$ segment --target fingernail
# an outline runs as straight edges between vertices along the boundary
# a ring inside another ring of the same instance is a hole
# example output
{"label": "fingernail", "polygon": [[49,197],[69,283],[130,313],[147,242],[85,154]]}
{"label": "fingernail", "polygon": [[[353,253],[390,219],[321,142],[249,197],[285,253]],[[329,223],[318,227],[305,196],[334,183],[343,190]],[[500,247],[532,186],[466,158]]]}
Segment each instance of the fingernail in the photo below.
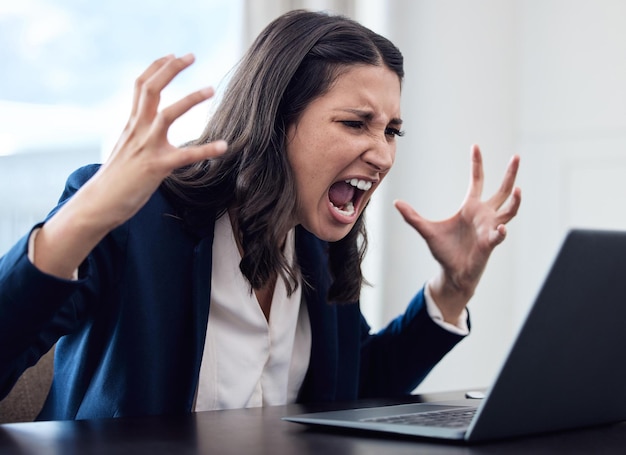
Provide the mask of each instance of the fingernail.
{"label": "fingernail", "polygon": [[227,149],[228,145],[226,141],[222,140],[218,140],[213,142],[216,151],[221,152],[225,152]]}
{"label": "fingernail", "polygon": [[193,53],[189,53],[185,55],[181,57],[180,58],[182,62],[188,63],[193,62],[195,59],[195,57]]}
{"label": "fingernail", "polygon": [[208,98],[214,95],[214,91],[213,87],[207,87],[200,90],[201,95]]}

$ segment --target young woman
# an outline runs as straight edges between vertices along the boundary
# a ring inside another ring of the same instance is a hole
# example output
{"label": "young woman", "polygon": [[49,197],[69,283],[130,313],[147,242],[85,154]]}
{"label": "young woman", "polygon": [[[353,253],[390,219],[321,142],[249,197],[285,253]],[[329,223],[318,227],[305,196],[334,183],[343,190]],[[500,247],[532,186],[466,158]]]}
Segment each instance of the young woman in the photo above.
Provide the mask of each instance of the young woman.
{"label": "young woman", "polygon": [[443,222],[426,221],[404,202],[395,203],[402,216],[423,236],[442,269],[410,302],[405,314],[374,335],[359,311],[358,298],[364,281],[360,266],[367,245],[363,214],[372,195],[393,166],[397,137],[402,135],[400,105],[403,57],[391,42],[345,17],[295,10],[276,19],[259,36],[237,68],[219,106],[200,138],[179,148],[167,142],[168,127],[187,110],[212,96],[211,88],[198,91],[159,111],[159,94],[194,58],[168,56],[154,62],[137,80],[130,119],[109,159],[102,165],[85,166],[70,176],[58,207],[0,259],[0,395],[6,395],[22,372],[56,344],[54,381],[40,419],[70,419],[187,412],[195,410],[268,405],[299,401],[326,401],[409,394],[441,358],[467,333],[467,306],[493,248],[505,238],[505,224],[517,214],[521,191],[513,187],[519,160],[514,156],[499,191],[487,201],[481,201],[483,177],[480,150],[474,148],[469,192],[459,212]]}

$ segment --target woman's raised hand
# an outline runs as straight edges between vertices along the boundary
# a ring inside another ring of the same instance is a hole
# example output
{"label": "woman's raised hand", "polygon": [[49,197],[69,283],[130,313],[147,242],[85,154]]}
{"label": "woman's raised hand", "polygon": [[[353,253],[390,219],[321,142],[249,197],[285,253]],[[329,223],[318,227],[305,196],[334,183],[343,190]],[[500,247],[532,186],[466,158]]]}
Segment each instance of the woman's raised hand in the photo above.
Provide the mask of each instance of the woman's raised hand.
{"label": "woman's raised hand", "polygon": [[34,264],[43,271],[60,277],[69,278],[90,252],[107,233],[132,217],[145,204],[161,183],[175,169],[199,161],[217,156],[225,152],[227,145],[223,140],[206,144],[178,147],[170,144],[167,137],[169,128],[173,122],[194,106],[210,98],[214,93],[212,88],[201,89],[186,96],[168,107],[159,110],[162,90],[182,71],[194,62],[194,56],[189,54],[182,57],[167,56],[154,61],[136,81],[132,107],[130,117],[111,155],[98,171],[41,229],[36,237]]}
{"label": "woman's raised hand", "polygon": [[414,227],[425,240],[432,254],[441,266],[440,273],[429,282],[431,294],[442,312],[445,320],[454,324],[458,319],[477,286],[492,251],[506,236],[506,224],[517,214],[521,201],[521,190],[514,185],[519,165],[519,156],[513,156],[507,168],[503,182],[497,192],[491,198],[481,201],[484,180],[482,158],[478,146],[474,145],[472,149],[472,161],[470,182],[467,194],[458,212],[448,219],[436,222],[425,219],[405,202],[397,200],[395,204],[407,223]]}
{"label": "woman's raised hand", "polygon": [[133,103],[130,118],[109,159],[94,177],[94,181],[103,181],[103,187],[107,190],[100,203],[109,207],[113,223],[120,224],[127,220],[144,205],[163,180],[175,169],[186,165],[222,154],[228,145],[223,141],[216,141],[211,143],[180,148],[169,143],[167,135],[172,123],[193,107],[213,96],[213,88],[207,88],[193,92],[175,103],[159,111],[159,106],[162,90],[182,71],[194,62],[194,56],[189,54],[179,58],[168,56],[155,61],[136,81]]}

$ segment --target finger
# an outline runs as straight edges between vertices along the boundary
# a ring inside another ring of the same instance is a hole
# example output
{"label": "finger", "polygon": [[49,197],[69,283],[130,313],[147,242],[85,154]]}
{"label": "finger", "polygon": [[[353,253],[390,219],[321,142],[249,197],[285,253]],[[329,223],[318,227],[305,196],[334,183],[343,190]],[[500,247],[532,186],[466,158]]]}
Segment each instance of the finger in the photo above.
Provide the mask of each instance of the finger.
{"label": "finger", "polygon": [[145,117],[147,121],[151,121],[157,111],[161,93],[164,88],[182,71],[192,64],[195,58],[192,54],[188,54],[182,57],[171,59],[166,62],[141,85],[139,92],[138,108],[137,115],[140,117]]}
{"label": "finger", "polygon": [[193,107],[210,98],[214,95],[214,90],[211,86],[197,91],[190,94],[163,110],[158,114],[158,118],[155,123],[162,131],[165,135],[172,123]]}
{"label": "finger", "polygon": [[189,146],[178,149],[178,153],[169,153],[166,158],[168,168],[175,169],[194,163],[217,157],[225,153],[228,147],[227,142],[223,140],[218,140],[216,141],[199,145]]}
{"label": "finger", "polygon": [[138,108],[139,100],[141,92],[141,88],[146,82],[149,79],[165,64],[170,60],[175,57],[171,54],[160,58],[154,61],[135,81],[135,85],[133,97],[133,102],[131,112],[131,116],[135,116],[137,112]]}
{"label": "finger", "polygon": [[421,236],[427,239],[430,235],[429,225],[427,221],[418,214],[407,202],[400,200],[395,200],[394,203],[395,208],[399,211],[405,221],[415,229],[416,229]]}
{"label": "finger", "polygon": [[511,159],[507,168],[504,178],[500,187],[491,199],[490,202],[495,208],[499,208],[508,199],[512,192],[518,172],[520,160],[519,155],[514,155]]}
{"label": "finger", "polygon": [[503,242],[506,237],[507,230],[505,224],[501,224],[496,227],[496,229],[491,232],[489,236],[489,243],[492,248],[498,245]]}
{"label": "finger", "polygon": [[471,150],[471,170],[470,181],[468,191],[468,197],[480,199],[483,190],[484,174],[483,169],[482,156],[478,145],[474,144]]}
{"label": "finger", "polygon": [[503,223],[507,223],[513,218],[517,215],[519,208],[521,204],[521,189],[517,187],[513,189],[513,190],[506,206],[501,209],[498,214],[498,218],[499,222]]}

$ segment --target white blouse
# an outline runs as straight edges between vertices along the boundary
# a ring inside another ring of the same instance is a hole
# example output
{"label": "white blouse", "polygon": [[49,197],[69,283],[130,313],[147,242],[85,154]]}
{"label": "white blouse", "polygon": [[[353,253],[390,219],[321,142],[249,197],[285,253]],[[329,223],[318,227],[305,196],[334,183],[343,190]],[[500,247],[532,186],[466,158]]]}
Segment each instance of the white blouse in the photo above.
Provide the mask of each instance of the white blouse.
{"label": "white blouse", "polygon": [[[279,278],[276,283],[268,320],[264,314],[255,295],[239,268],[241,258],[227,213],[216,221],[213,249],[213,264],[211,282],[211,298],[210,311],[195,407],[195,411],[277,405],[295,402],[309,364],[311,341],[311,331],[306,305],[301,298],[301,285],[291,296],[287,295],[284,281]],[[295,240],[293,229],[289,234],[286,244],[286,256],[293,264]]]}

